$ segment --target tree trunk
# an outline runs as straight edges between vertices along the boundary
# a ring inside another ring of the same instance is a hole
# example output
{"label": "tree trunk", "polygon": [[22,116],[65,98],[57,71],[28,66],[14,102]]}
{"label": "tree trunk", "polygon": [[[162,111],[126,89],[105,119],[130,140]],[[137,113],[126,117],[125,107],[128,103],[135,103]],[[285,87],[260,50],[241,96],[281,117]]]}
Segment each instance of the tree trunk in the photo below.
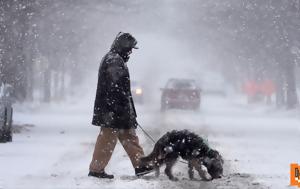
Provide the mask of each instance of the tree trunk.
{"label": "tree trunk", "polygon": [[295,65],[293,61],[291,60],[288,61],[285,68],[286,78],[286,97],[287,97],[286,101],[286,105],[287,109],[293,109],[297,107],[298,101],[296,87],[295,67]]}
{"label": "tree trunk", "polygon": [[27,58],[27,70],[26,68],[27,72],[27,87],[26,96],[26,100],[31,101],[35,100],[34,99],[33,95],[34,85],[34,78],[33,67],[32,56],[30,55],[29,57],[31,58]]}
{"label": "tree trunk", "polygon": [[44,97],[43,101],[46,102],[50,102],[51,98],[51,71],[48,67],[45,71],[44,76]]}
{"label": "tree trunk", "polygon": [[278,68],[277,72],[276,73],[275,84],[276,82],[276,91],[275,95],[276,99],[276,104],[277,108],[280,108],[284,106],[285,102],[285,83],[284,72],[283,74],[282,69]]}
{"label": "tree trunk", "polygon": [[53,96],[55,100],[58,100],[60,98],[59,95],[59,73],[58,71],[54,71],[53,74],[53,78],[54,76],[53,81]]}
{"label": "tree trunk", "polygon": [[60,96],[62,100],[64,99],[65,95],[65,64],[66,63],[62,62],[62,69],[60,73],[61,78],[60,79],[61,84],[60,85]]}

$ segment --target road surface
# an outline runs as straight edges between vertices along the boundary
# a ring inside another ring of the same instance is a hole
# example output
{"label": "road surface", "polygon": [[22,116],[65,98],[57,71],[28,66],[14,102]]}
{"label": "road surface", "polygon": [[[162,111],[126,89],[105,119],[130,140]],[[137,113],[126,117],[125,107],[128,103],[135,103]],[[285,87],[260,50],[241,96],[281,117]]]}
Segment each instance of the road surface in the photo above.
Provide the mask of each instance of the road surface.
{"label": "road surface", "polygon": [[[178,182],[169,181],[163,173],[158,179],[153,174],[140,178],[136,178],[129,160],[120,144],[117,145],[112,158],[107,168],[107,172],[116,175],[114,180],[103,180],[87,177],[89,163],[91,159],[94,145],[99,128],[90,126],[92,101],[87,101],[80,104],[54,104],[28,110],[21,108],[16,108],[15,121],[17,132],[14,136],[12,143],[0,144],[0,189],[32,189],[36,188],[40,189],[55,188],[63,189],[67,188],[74,189],[95,188],[108,189],[119,188],[133,189],[168,188],[178,189],[185,188],[201,188],[205,189],[214,188],[226,189],[243,188],[289,188],[289,164],[293,162],[300,162],[299,154],[300,148],[299,142],[300,138],[300,120],[293,113],[283,113],[261,105],[246,105],[243,100],[229,100],[225,98],[204,97],[200,110],[196,112],[179,110],[172,110],[160,114],[158,102],[141,105],[137,105],[139,123],[156,139],[167,131],[174,129],[188,129],[208,139],[209,144],[221,152],[225,160],[225,177],[211,182],[197,181],[189,181],[187,174],[187,168],[185,164],[177,163],[174,168],[173,172],[179,178]],[[153,144],[139,129],[138,134],[146,153],[152,150]]]}

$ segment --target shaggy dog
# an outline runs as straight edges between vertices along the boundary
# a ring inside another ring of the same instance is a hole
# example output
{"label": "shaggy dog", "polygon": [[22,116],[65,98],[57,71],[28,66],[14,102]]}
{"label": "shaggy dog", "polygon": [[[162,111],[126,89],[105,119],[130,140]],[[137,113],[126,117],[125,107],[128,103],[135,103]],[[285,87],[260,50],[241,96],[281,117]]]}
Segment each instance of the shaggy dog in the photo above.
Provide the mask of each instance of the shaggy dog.
{"label": "shaggy dog", "polygon": [[202,138],[195,134],[186,130],[176,131],[175,129],[174,131],[168,132],[159,139],[155,145],[153,150],[148,156],[141,158],[141,163],[149,164],[155,167],[156,171],[156,176],[159,176],[159,167],[166,163],[165,172],[169,179],[174,181],[178,180],[172,173],[172,168],[176,162],[176,160],[180,157],[183,159],[188,161],[188,172],[190,179],[194,179],[194,168],[198,172],[200,177],[205,180],[210,180],[222,177],[223,171],[223,160],[221,155],[217,151],[210,148],[205,142]]}

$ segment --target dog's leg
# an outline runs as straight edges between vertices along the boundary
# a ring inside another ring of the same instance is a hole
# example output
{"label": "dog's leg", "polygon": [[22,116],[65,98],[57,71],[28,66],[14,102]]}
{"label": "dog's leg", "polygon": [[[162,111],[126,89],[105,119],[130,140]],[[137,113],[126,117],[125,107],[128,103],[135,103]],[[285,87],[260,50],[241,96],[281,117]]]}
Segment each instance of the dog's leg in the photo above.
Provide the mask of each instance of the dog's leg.
{"label": "dog's leg", "polygon": [[192,164],[193,163],[189,161],[188,164],[188,174],[190,179],[193,180],[194,178],[194,172],[193,168],[194,168]]}
{"label": "dog's leg", "polygon": [[162,165],[162,161],[161,160],[157,160],[157,158],[154,162],[155,176],[158,177],[159,177],[160,173],[160,166]]}
{"label": "dog's leg", "polygon": [[202,162],[198,159],[193,159],[189,161],[189,167],[191,163],[191,165],[198,173],[201,179],[208,181],[211,180],[211,177],[208,172],[206,167],[203,164],[202,166]]}
{"label": "dog's leg", "polygon": [[208,181],[212,180],[212,178],[208,172],[206,167],[202,165],[197,169],[197,170],[199,174],[199,175],[203,180]]}
{"label": "dog's leg", "polygon": [[172,168],[176,162],[176,159],[168,161],[167,160],[166,165],[165,172],[167,176],[168,176],[170,180],[174,181],[178,181],[178,178],[174,177],[172,173]]}
{"label": "dog's leg", "polygon": [[160,173],[160,169],[158,165],[156,168],[155,166],[155,176],[158,177],[159,177]]}

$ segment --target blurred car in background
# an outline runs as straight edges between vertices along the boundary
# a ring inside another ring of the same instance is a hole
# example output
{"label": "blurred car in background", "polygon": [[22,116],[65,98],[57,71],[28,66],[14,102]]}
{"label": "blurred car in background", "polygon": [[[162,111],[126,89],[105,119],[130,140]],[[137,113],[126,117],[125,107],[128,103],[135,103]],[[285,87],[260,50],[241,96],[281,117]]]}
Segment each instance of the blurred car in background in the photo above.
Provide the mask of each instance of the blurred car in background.
{"label": "blurred car in background", "polygon": [[166,85],[165,88],[161,88],[162,93],[161,98],[161,111],[166,111],[164,110],[175,108],[184,109],[188,109],[197,110],[200,106],[201,93],[201,89],[197,86],[195,80],[189,79],[177,79],[173,78],[168,80]]}
{"label": "blurred car in background", "polygon": [[131,91],[133,98],[134,102],[137,103],[138,103],[142,104],[144,101],[144,91],[141,84],[140,84],[136,81],[131,81]]}

